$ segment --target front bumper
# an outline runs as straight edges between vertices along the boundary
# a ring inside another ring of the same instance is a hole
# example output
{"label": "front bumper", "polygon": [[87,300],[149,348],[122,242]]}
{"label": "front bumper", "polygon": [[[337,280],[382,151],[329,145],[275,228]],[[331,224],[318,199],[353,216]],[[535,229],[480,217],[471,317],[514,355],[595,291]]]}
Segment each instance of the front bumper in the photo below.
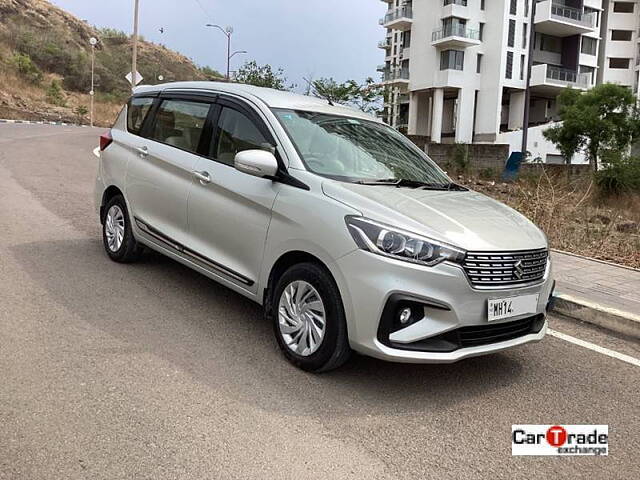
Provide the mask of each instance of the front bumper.
{"label": "front bumper", "polygon": [[[340,285],[348,323],[350,344],[353,349],[364,354],[386,360],[413,363],[450,363],[469,357],[492,353],[526,343],[538,341],[544,337],[547,328],[546,309],[553,287],[550,260],[542,281],[536,285],[524,287],[494,290],[480,290],[472,288],[461,267],[445,263],[430,268],[384,257],[361,250],[357,250],[339,259],[336,263],[341,274]],[[539,326],[535,330],[517,337],[476,346],[463,346],[452,351],[421,351],[420,341],[432,338],[467,327],[487,325],[494,326],[510,322],[523,321],[532,316],[537,316]],[[389,340],[389,332],[381,332],[381,320],[391,299],[399,296],[412,300],[424,306],[424,319],[402,332],[392,334],[393,341]],[[487,319],[487,303],[490,299],[531,294],[538,294],[537,311],[490,323]]]}

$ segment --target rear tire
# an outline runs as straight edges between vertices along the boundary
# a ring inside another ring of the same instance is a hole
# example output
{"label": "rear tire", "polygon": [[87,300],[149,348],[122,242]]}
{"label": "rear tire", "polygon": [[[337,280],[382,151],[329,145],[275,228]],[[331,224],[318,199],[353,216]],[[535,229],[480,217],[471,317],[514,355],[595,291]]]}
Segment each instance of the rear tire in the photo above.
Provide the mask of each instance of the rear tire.
{"label": "rear tire", "polygon": [[126,203],[122,195],[116,195],[109,200],[104,209],[104,218],[102,219],[103,229],[102,228],[103,244],[106,252],[110,259],[119,263],[132,263],[139,259],[142,252],[142,246],[138,244],[133,235],[132,226],[130,221]]}
{"label": "rear tire", "polygon": [[347,329],[343,305],[338,288],[330,274],[322,267],[313,263],[301,263],[291,267],[277,280],[271,299],[270,309],[276,340],[284,355],[293,365],[306,371],[321,372],[337,368],[347,361],[351,352],[348,341]]}

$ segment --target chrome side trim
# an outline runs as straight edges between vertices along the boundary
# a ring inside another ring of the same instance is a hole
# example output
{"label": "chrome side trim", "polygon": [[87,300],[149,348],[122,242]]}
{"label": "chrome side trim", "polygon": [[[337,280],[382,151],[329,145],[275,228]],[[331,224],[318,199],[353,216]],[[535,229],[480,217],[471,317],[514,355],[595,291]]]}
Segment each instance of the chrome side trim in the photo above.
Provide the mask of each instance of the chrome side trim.
{"label": "chrome side trim", "polygon": [[137,226],[145,233],[179,253],[185,255],[209,268],[217,273],[223,274],[236,280],[247,286],[252,286],[255,282],[239,273],[234,271],[219,263],[194,251],[165,235],[139,218],[134,217]]}

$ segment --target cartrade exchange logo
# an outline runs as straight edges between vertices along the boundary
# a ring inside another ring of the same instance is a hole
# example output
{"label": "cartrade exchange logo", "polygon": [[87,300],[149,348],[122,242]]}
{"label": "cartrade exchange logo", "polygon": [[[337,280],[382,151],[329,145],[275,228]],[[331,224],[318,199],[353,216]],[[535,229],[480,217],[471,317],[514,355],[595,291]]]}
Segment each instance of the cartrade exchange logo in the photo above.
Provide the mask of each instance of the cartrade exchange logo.
{"label": "cartrade exchange logo", "polygon": [[608,425],[512,425],[512,455],[608,455]]}

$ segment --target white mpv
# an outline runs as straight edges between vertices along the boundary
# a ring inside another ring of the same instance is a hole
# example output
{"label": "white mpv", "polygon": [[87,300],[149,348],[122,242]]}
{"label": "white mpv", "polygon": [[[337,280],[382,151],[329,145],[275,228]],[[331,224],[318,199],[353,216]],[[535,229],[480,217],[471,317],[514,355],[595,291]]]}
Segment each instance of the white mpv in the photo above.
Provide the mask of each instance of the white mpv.
{"label": "white mpv", "polygon": [[450,362],[542,339],[546,330],[546,311],[553,287],[546,236],[524,216],[499,202],[455,184],[430,158],[402,135],[375,118],[349,108],[331,105],[327,100],[243,85],[205,82],[188,82],[137,88],[110,131],[101,137],[96,194],[106,253],[116,262],[133,262],[145,247],[165,254],[262,305],[284,355],[295,365],[309,371],[326,371],[344,363],[352,351],[387,360],[405,362]]}

